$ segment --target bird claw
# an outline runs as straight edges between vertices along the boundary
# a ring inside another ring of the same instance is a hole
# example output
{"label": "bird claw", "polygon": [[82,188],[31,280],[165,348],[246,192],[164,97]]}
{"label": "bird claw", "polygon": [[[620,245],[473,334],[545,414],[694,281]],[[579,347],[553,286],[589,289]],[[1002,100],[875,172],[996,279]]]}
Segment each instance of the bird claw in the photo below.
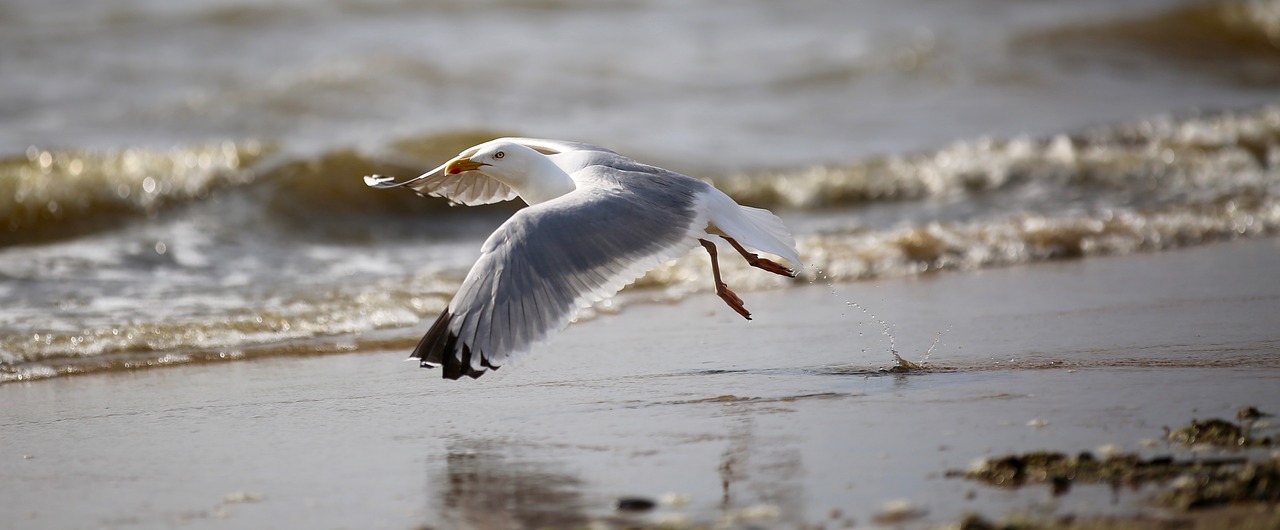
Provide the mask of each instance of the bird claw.
{"label": "bird claw", "polygon": [[751,320],[751,314],[744,306],[743,300],[726,285],[722,283],[717,285],[716,294],[726,302],[730,307],[747,320]]}
{"label": "bird claw", "polygon": [[721,237],[731,244],[735,250],[739,252],[748,263],[751,266],[770,272],[792,278],[798,276],[797,272],[766,258],[762,258],[757,254],[750,252],[737,241],[730,237],[722,235]]}
{"label": "bird claw", "polygon": [[792,278],[797,277],[797,272],[794,270],[781,265],[769,259],[757,257],[754,262],[750,263],[752,265],[763,270]]}

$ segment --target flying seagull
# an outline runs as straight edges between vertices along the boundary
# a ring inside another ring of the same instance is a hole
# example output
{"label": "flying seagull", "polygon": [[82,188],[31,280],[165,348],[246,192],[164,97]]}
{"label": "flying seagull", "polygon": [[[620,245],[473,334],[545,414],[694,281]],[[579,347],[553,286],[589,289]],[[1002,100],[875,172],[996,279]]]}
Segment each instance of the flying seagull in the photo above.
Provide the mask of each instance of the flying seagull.
{"label": "flying seagull", "polygon": [[457,293],[411,354],[425,368],[443,367],[443,378],[477,377],[527,353],[533,345],[566,326],[578,310],[610,297],[648,271],[701,245],[710,255],[716,294],[743,318],[751,318],[741,299],[721,279],[713,235],[724,239],[754,267],[793,278],[797,272],[749,251],[748,247],[784,258],[796,268],[801,264],[792,235],[776,216],[767,210],[740,205],[708,183],[664,169],[640,163],[608,149],[584,143],[528,138],[500,138],[471,147],[432,171],[403,182],[377,175],[364,177],[366,185],[376,188],[406,187],[422,195],[444,197],[454,204],[479,205],[520,198],[529,206],[518,211],[487,239],[477,260]]}

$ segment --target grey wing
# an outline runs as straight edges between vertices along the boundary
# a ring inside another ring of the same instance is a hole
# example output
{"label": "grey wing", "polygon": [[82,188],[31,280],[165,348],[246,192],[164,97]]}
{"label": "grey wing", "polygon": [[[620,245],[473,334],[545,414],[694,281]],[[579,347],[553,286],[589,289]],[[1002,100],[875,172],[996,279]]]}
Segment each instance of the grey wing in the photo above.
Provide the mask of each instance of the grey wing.
{"label": "grey wing", "polygon": [[580,188],[568,195],[519,211],[486,241],[480,258],[445,311],[433,325],[412,354],[425,367],[442,366],[444,378],[477,377],[529,351],[532,346],[565,326],[579,309],[610,296],[651,269],[692,249],[707,220],[698,207],[699,198],[689,190],[669,190],[667,194],[645,196],[623,189]]}

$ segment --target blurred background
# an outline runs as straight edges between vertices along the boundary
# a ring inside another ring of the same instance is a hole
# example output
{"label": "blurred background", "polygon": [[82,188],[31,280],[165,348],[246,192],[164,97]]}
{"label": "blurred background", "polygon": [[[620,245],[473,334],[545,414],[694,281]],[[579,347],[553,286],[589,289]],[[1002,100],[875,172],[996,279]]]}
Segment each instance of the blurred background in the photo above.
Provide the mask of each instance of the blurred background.
{"label": "blurred background", "polygon": [[[1280,220],[1277,195],[1280,81],[1280,0],[1093,0],[611,1],[563,0],[7,0],[0,7],[0,382],[104,369],[411,345],[420,333],[418,322],[441,310],[487,234],[518,204],[459,210],[409,194],[366,190],[359,177],[372,172],[412,177],[470,145],[502,134],[557,138],[599,143],[635,158],[714,181],[741,201],[778,210],[799,235],[803,255],[836,279],[874,278],[1171,248],[1230,238],[1273,235]],[[640,283],[668,301],[706,288],[699,257],[658,270]],[[745,289],[779,287],[776,279],[743,279]]]}
{"label": "blurred background", "polygon": [[0,9],[3,76],[0,80],[0,153],[22,155],[31,145],[41,149],[169,148],[213,141],[262,141],[306,157],[344,148],[379,149],[397,140],[497,131],[592,141],[691,170],[775,167],[839,161],[878,152],[925,148],[981,134],[1046,133],[1188,107],[1236,107],[1271,99],[1280,83],[1280,9],[1274,1],[1099,0],[801,1],[782,5],[767,1],[273,0],[108,0],[9,0]]}

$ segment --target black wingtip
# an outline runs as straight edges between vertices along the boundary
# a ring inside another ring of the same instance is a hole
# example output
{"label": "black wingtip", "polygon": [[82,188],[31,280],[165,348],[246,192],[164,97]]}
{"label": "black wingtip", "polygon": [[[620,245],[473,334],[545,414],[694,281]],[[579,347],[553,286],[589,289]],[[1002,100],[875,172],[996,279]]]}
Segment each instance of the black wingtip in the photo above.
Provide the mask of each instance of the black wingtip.
{"label": "black wingtip", "polygon": [[[467,345],[459,344],[459,336],[450,330],[454,315],[446,309],[438,318],[419,343],[410,357],[420,359],[420,366],[426,368],[442,367],[442,378],[456,380],[465,375],[477,379],[487,371],[483,369],[477,371],[471,367],[472,350]],[[487,361],[482,359],[482,365],[497,369],[489,365]]]}

